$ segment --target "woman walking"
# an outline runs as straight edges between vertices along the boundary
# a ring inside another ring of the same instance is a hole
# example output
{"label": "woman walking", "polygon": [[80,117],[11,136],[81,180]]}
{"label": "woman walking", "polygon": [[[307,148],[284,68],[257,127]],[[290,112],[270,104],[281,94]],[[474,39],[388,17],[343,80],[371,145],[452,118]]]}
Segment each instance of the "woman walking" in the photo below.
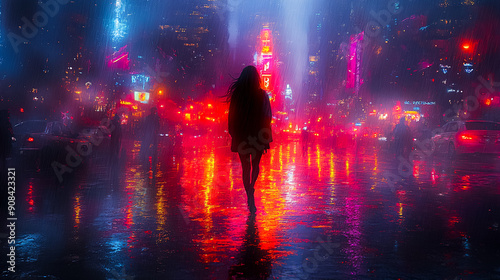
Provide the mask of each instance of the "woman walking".
{"label": "woman walking", "polygon": [[252,214],[256,213],[256,208],[254,198],[254,186],[259,174],[259,165],[262,155],[270,148],[269,144],[272,140],[271,122],[272,116],[271,108],[269,98],[265,91],[260,86],[260,78],[257,69],[253,66],[247,66],[243,70],[238,79],[233,82],[229,88],[226,96],[229,103],[230,101],[228,120],[228,131],[232,138],[231,147],[231,151],[238,153],[242,168],[242,176],[243,182],[247,195],[248,208]]}

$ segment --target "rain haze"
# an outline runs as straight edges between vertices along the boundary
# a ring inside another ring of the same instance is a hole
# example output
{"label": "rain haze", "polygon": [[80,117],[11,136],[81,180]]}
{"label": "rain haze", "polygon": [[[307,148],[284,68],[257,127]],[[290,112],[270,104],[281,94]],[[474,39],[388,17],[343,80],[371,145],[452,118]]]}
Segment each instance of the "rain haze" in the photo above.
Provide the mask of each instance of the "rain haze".
{"label": "rain haze", "polygon": [[490,0],[119,0],[0,0],[0,270],[2,279],[490,279],[500,279],[500,24],[500,2]]}

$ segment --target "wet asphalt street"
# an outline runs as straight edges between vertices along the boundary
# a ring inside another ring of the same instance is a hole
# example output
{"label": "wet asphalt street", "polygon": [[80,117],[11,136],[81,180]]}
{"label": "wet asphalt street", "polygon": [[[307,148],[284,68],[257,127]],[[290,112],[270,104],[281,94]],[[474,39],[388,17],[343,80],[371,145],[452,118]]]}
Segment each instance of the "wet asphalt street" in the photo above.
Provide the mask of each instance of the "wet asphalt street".
{"label": "wet asphalt street", "polygon": [[[208,136],[172,151],[164,142],[158,153],[158,161],[151,159],[144,163],[139,157],[140,141],[124,140],[122,162],[112,165],[101,152],[96,152],[59,183],[51,170],[40,171],[21,167],[15,158],[9,163],[16,167],[16,273],[10,272],[5,260],[8,250],[6,226],[1,231],[2,279],[127,279],[500,279],[500,158],[479,156],[451,160],[436,156],[412,162],[405,174],[398,170],[399,162],[377,145],[360,143],[340,148],[323,143],[310,143],[305,147],[298,141],[288,140],[276,141],[261,161],[261,174],[256,185],[257,216],[248,216],[245,192],[240,180],[241,173],[238,157],[222,142],[209,140]],[[387,182],[388,173],[402,176],[397,182]],[[5,209],[1,209],[2,223],[6,224]]]}

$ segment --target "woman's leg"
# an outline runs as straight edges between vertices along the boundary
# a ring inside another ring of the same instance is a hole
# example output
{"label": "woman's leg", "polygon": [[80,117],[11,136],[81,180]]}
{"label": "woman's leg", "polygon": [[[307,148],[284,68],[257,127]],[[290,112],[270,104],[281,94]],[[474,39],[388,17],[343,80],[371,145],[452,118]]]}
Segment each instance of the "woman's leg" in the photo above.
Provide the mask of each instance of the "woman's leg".
{"label": "woman's leg", "polygon": [[261,152],[257,152],[255,158],[252,158],[252,163],[251,161],[252,169],[252,177],[251,184],[252,190],[254,186],[256,181],[257,181],[260,170],[259,167],[261,158],[262,158],[263,153]]}
{"label": "woman's leg", "polygon": [[252,177],[251,182],[247,191],[248,202],[248,206],[251,213],[255,213],[257,209],[256,210],[254,195],[255,190],[254,187],[260,171],[259,166],[262,155],[262,152],[257,152],[254,157],[252,157],[251,161],[252,173]]}
{"label": "woman's leg", "polygon": [[242,167],[242,176],[243,182],[247,196],[247,202],[250,212],[255,213],[256,209],[254,199],[254,190],[250,180],[251,171],[251,167],[250,154],[248,154],[244,155],[239,153],[239,156]]}
{"label": "woman's leg", "polygon": [[251,172],[250,154],[242,155],[244,154],[238,153],[240,160],[242,168],[242,178],[245,189],[246,190],[249,188],[250,184],[250,170]]}

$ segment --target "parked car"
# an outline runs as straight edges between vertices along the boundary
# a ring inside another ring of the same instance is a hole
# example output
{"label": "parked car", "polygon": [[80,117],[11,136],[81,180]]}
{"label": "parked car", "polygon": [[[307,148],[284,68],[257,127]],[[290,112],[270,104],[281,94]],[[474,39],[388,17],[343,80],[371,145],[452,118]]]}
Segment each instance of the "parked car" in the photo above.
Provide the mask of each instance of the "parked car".
{"label": "parked car", "polygon": [[40,133],[31,133],[26,135],[19,149],[21,156],[32,161],[37,169],[42,168],[49,168],[52,162],[56,160],[62,164],[69,165],[66,161],[67,157],[71,150],[84,156],[92,148],[90,142],[76,133],[72,132],[70,128],[61,122],[48,122],[44,132]]}
{"label": "parked car", "polygon": [[19,155],[19,149],[28,134],[37,133],[41,133],[45,131],[47,125],[47,121],[43,120],[29,120],[17,124],[13,127],[14,137],[16,139],[13,143],[13,155]]}
{"label": "parked car", "polygon": [[92,149],[101,150],[106,150],[110,148],[111,135],[111,131],[105,126],[87,126],[79,129],[79,138],[84,139],[94,144]]}
{"label": "parked car", "polygon": [[432,137],[432,141],[434,142],[436,151],[439,153],[446,153],[450,157],[457,154],[482,153],[500,154],[500,123],[487,121],[474,120],[476,121],[452,121],[443,126],[442,132]]}

